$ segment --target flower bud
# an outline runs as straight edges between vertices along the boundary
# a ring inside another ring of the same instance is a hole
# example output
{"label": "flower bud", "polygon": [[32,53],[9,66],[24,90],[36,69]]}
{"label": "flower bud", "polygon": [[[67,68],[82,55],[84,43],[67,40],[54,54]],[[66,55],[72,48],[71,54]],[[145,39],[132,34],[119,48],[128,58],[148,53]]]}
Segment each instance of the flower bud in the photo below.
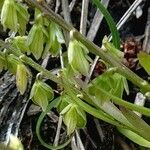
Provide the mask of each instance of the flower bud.
{"label": "flower bud", "polygon": [[21,63],[20,62],[17,66],[16,78],[16,82],[17,88],[23,96],[24,92],[25,93],[27,87],[28,77],[29,76],[29,72],[25,65]]}
{"label": "flower bud", "polygon": [[48,105],[48,102],[54,98],[54,94],[52,88],[45,83],[39,80],[37,80],[34,84],[31,90],[30,96],[30,100],[31,98],[33,102],[41,107],[43,111],[45,111]]}
{"label": "flower bud", "polygon": [[84,51],[84,46],[81,46],[81,42],[80,44],[76,39],[75,41],[74,39],[70,41],[68,49],[68,60],[73,69],[79,72],[84,75],[87,75],[89,70],[89,63],[86,58],[87,56],[87,54],[85,50]]}
{"label": "flower bud", "polygon": [[14,0],[5,0],[3,6],[2,5],[1,16],[1,23],[5,29],[9,28],[11,30],[15,32],[17,32],[17,22],[18,24],[17,17],[16,6],[14,5],[16,5]]}
{"label": "flower bud", "polygon": [[33,26],[30,31],[27,39],[27,42],[29,46],[30,50],[34,56],[37,60],[41,57],[43,50],[44,40],[44,36],[43,29],[42,25],[38,24],[37,24],[33,25]]}

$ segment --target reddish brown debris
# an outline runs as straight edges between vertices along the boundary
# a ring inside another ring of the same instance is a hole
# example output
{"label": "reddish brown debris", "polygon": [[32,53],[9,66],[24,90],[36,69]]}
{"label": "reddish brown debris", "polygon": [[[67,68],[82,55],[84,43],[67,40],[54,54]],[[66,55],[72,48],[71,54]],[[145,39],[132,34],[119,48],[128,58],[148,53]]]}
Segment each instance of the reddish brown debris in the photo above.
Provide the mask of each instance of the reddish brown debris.
{"label": "reddish brown debris", "polygon": [[142,51],[142,46],[141,42],[137,41],[133,38],[128,38],[123,44],[124,58],[123,63],[129,68],[133,70],[135,70],[138,62],[137,55],[139,52],[140,51]]}

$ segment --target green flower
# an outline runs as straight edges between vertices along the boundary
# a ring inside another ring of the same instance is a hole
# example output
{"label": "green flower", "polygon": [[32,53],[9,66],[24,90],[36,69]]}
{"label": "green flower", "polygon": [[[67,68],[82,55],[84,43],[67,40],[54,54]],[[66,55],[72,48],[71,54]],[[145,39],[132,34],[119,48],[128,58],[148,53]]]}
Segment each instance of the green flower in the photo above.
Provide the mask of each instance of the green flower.
{"label": "green flower", "polygon": [[16,82],[17,88],[23,96],[24,92],[25,93],[27,86],[28,81],[28,77],[30,74],[30,73],[24,64],[20,63],[17,65],[16,78]]}
{"label": "green flower", "polygon": [[35,104],[39,105],[42,109],[44,111],[45,111],[48,105],[48,102],[54,98],[54,95],[53,90],[50,86],[43,82],[39,80],[37,80],[32,87],[30,95],[30,97]]}
{"label": "green flower", "polygon": [[39,24],[34,24],[30,31],[27,39],[27,43],[29,47],[31,52],[37,60],[41,58],[43,50],[45,39],[44,41],[45,36],[44,38],[43,26]]}
{"label": "green flower", "polygon": [[75,41],[74,39],[70,41],[68,49],[68,59],[69,63],[72,67],[75,70],[86,76],[88,74],[89,70],[89,63],[87,59],[88,55],[87,57],[87,49],[80,43],[76,40]]}
{"label": "green flower", "polygon": [[74,104],[70,103],[72,104],[70,104],[63,109],[61,113],[62,114],[64,115],[64,119],[63,119],[65,124],[67,127],[67,133],[68,135],[72,134],[75,130],[76,129],[84,128],[86,124],[86,115],[84,111],[78,106]]}
{"label": "green flower", "polygon": [[16,4],[14,0],[5,0],[2,7],[1,14],[1,23],[5,29],[9,28],[11,30],[15,32],[17,32],[18,24],[17,26],[18,22],[17,15],[16,6],[15,6]]}

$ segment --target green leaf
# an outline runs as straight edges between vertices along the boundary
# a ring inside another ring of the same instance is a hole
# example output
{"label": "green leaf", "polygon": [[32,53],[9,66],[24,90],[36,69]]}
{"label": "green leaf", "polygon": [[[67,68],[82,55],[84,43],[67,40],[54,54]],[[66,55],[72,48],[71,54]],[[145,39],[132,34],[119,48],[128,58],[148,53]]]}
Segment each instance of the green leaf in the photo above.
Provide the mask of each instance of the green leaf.
{"label": "green leaf", "polygon": [[93,2],[102,13],[104,16],[110,29],[112,35],[113,41],[114,46],[118,49],[120,49],[120,41],[119,32],[117,30],[116,25],[113,19],[108,11],[102,4],[100,1],[101,0],[92,0]]}
{"label": "green leaf", "polygon": [[150,76],[150,55],[146,53],[142,52],[141,51],[138,55],[139,62],[141,65]]}
{"label": "green leaf", "polygon": [[142,137],[146,139],[150,142],[150,126],[143,120],[137,115],[133,112],[123,107],[121,107],[121,110],[123,114],[127,119],[133,126],[136,130]]}
{"label": "green leaf", "polygon": [[141,146],[145,147],[150,148],[150,141],[147,140],[135,133],[127,129],[121,128],[117,128],[120,133],[121,133],[129,139],[135,143]]}

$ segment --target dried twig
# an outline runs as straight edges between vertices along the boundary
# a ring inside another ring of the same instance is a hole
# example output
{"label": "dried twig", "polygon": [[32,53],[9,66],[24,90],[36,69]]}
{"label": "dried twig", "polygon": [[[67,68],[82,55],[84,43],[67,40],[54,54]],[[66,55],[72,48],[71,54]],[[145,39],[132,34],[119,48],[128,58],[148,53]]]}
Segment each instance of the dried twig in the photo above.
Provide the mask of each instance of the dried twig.
{"label": "dried twig", "polygon": [[148,12],[148,16],[145,30],[145,38],[143,44],[143,50],[148,53],[150,53],[150,8],[149,6]]}
{"label": "dried twig", "polygon": [[57,146],[59,142],[60,134],[61,127],[62,125],[63,118],[64,117],[60,116],[58,122],[58,124],[55,138],[54,142],[54,146]]}
{"label": "dried twig", "polygon": [[[93,20],[90,28],[87,34],[87,38],[92,41],[93,41],[96,35],[102,20],[103,20],[103,16],[101,12],[97,9],[97,11],[96,12]],[[108,5],[110,0],[102,0],[101,3],[107,8]]]}
{"label": "dried twig", "polygon": [[72,11],[75,5],[76,1],[77,0],[71,0],[73,1],[69,4],[69,8],[70,12]]}
{"label": "dried twig", "polygon": [[94,119],[95,124],[99,135],[101,140],[102,143],[104,139],[104,135],[102,129],[98,120],[99,119]]}
{"label": "dried twig", "polygon": [[83,0],[82,3],[82,10],[81,15],[80,28],[80,33],[84,35],[86,34],[87,24],[88,11],[89,1],[90,0]]}
{"label": "dried twig", "polygon": [[77,130],[76,131],[76,136],[77,146],[79,150],[85,150],[84,146],[82,142],[79,134]]}
{"label": "dried twig", "polygon": [[64,16],[64,18],[67,22],[71,23],[71,20],[69,8],[68,0],[62,0],[62,8]]}
{"label": "dried twig", "polygon": [[[139,92],[139,93],[136,94],[136,98],[135,99],[134,104],[141,106],[144,106],[146,98],[143,94]],[[143,115],[139,114],[141,113],[135,112],[137,115],[141,117]]]}
{"label": "dried twig", "polygon": [[56,0],[55,13],[59,13],[58,12],[60,5],[60,0]]}

